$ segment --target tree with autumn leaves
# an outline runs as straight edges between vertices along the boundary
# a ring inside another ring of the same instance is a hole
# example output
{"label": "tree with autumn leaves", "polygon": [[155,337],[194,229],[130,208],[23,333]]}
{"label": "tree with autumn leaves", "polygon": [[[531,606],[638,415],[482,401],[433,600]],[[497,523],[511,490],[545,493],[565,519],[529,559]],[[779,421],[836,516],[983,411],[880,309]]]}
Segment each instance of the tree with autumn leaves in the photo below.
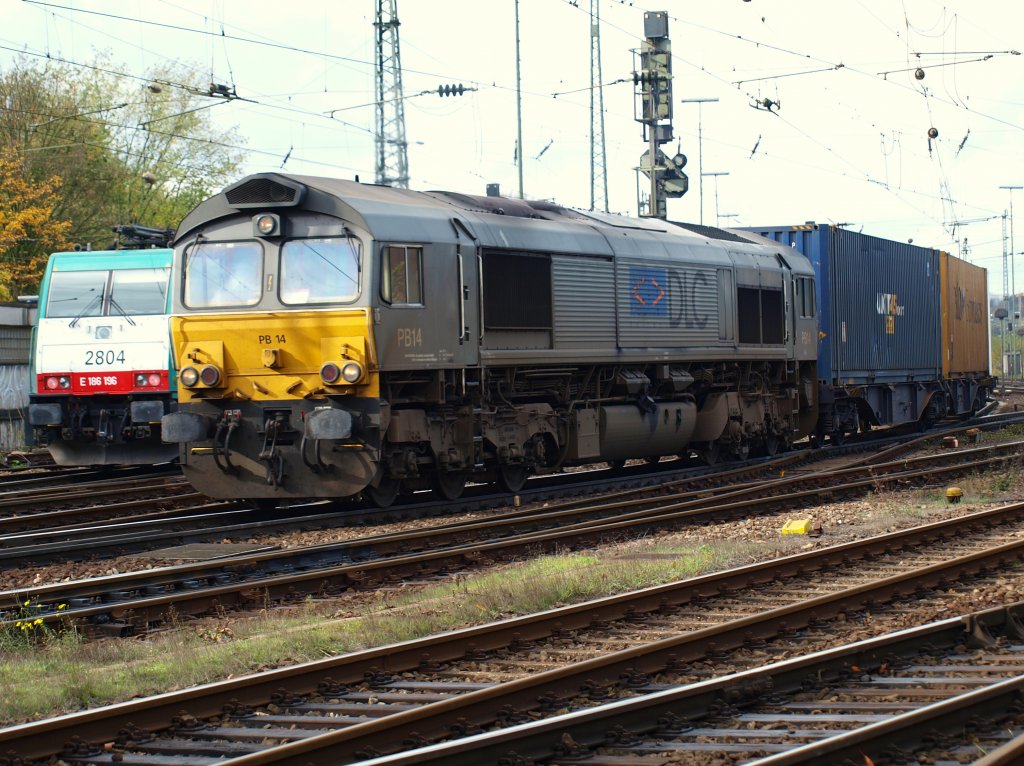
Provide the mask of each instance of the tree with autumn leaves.
{"label": "tree with autumn leaves", "polygon": [[101,54],[85,65],[24,57],[0,72],[0,300],[35,292],[49,253],[74,246],[105,250],[114,242],[113,226],[132,223],[172,230],[190,209],[236,178],[243,155],[236,129],[221,130],[210,121],[210,107],[226,105],[225,95],[185,65],[174,64],[135,77]]}
{"label": "tree with autumn leaves", "polygon": [[57,175],[41,181],[34,181],[27,177],[23,164],[16,150],[10,147],[0,148],[0,300],[11,301],[19,294],[35,291],[49,253],[68,247],[72,221],[54,216],[54,209],[59,199],[61,180]]}

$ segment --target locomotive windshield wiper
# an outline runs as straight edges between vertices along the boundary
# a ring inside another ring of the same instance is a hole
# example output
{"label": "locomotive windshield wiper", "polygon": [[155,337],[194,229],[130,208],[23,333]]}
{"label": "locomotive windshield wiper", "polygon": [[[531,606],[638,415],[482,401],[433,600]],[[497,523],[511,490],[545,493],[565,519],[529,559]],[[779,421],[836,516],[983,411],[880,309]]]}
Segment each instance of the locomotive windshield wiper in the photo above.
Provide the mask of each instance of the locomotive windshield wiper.
{"label": "locomotive windshield wiper", "polygon": [[118,310],[127,320],[133,327],[137,324],[132,318],[115,299],[111,295],[110,299],[110,305]]}
{"label": "locomotive windshield wiper", "polygon": [[335,271],[347,279],[355,285],[358,285],[357,280],[351,276],[348,272],[343,270],[335,263],[328,258],[325,254],[318,250],[307,242],[303,242],[304,247],[309,250]]}
{"label": "locomotive windshield wiper", "polygon": [[95,303],[101,299],[101,295],[96,294],[69,323],[69,327],[73,328]]}

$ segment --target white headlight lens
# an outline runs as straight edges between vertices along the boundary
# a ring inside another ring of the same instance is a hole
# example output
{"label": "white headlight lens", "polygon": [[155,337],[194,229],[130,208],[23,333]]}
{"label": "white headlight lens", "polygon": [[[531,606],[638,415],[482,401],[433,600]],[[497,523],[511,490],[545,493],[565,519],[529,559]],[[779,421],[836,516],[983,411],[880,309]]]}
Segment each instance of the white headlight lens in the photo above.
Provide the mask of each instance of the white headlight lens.
{"label": "white headlight lens", "polygon": [[363,373],[361,365],[353,361],[349,361],[344,364],[341,369],[341,376],[347,383],[354,383],[362,377]]}
{"label": "white headlight lens", "polygon": [[261,235],[269,235],[275,232],[276,226],[276,221],[274,217],[270,215],[260,215],[257,220],[257,229]]}

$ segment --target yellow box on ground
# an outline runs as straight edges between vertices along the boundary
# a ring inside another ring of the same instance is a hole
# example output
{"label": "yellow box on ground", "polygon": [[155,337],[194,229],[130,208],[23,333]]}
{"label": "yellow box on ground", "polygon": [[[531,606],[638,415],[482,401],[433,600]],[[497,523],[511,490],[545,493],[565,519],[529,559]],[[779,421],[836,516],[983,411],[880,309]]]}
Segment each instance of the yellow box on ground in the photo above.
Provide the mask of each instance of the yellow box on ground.
{"label": "yellow box on ground", "polygon": [[781,531],[781,534],[809,534],[813,528],[813,524],[811,519],[792,519],[786,521]]}

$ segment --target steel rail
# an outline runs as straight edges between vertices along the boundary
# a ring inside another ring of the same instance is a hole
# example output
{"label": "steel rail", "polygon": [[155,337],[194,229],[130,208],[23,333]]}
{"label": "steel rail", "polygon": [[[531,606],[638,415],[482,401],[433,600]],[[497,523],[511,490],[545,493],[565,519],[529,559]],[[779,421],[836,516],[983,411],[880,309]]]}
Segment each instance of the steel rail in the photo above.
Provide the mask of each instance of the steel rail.
{"label": "steel rail", "polygon": [[1000,747],[986,754],[973,762],[973,766],[1020,766],[1024,761],[1024,734],[1014,738]]}
{"label": "steel rail", "polygon": [[[812,679],[836,678],[843,668],[876,669],[896,658],[953,647],[976,638],[980,629],[987,637],[1002,631],[1017,639],[1024,605],[1016,604],[921,626],[741,672],[512,727],[359,762],[361,766],[419,765],[472,766],[483,763],[534,763],[550,759],[600,763],[592,748],[611,746],[631,733],[675,728],[682,729],[711,710],[727,708],[745,698],[798,691]],[[871,725],[781,753],[745,762],[750,766],[832,765],[843,763],[870,763],[865,754],[882,761],[881,752],[889,746],[917,742],[952,722],[961,723],[971,710],[980,715],[1005,713],[1007,701],[1018,701],[1024,691],[1024,675],[991,682],[989,686]],[[352,762],[320,746],[333,732],[227,761],[235,766]],[[565,742],[572,743],[573,753],[565,753]]]}
{"label": "steel rail", "polygon": [[[266,701],[283,686],[293,693],[310,693],[326,682],[353,683],[379,668],[398,673],[429,663],[457,660],[470,652],[488,651],[583,628],[721,594],[741,591],[783,577],[847,565],[856,567],[863,556],[897,550],[950,536],[960,538],[969,525],[989,526],[1001,515],[1020,520],[1024,504],[976,514],[968,521],[963,517],[819,550],[540,613],[216,683],[0,730],[0,750],[14,749],[22,759],[46,758],[75,736],[94,742],[111,741],[128,721],[140,728],[163,729],[182,708],[198,719],[219,714],[224,706]],[[650,673],[757,640],[881,600],[907,597],[928,583],[942,588],[970,573],[1003,567],[1024,557],[1024,541],[1018,541],[900,574],[881,581],[801,601],[769,612],[768,618],[746,617],[653,643],[645,650],[637,648],[504,684],[500,692],[471,692],[456,699],[331,733],[329,740],[317,739],[314,748],[328,747],[321,762],[337,763],[341,752],[351,755],[371,742],[401,742],[403,733],[444,727],[454,713],[474,719],[492,716],[503,706],[518,701],[531,706],[545,690],[564,689],[572,677],[577,684],[597,678],[617,680],[620,672]],[[304,758],[290,747],[274,756]]]}
{"label": "steel rail", "polygon": [[[339,764],[359,760],[362,752],[379,749],[383,743],[399,743],[414,736],[427,739],[449,736],[452,724],[461,717],[467,725],[492,720],[507,708],[531,709],[544,694],[560,693],[565,696],[565,688],[614,684],[626,676],[638,691],[643,691],[638,679],[652,678],[666,668],[755,641],[770,639],[783,630],[793,630],[817,621],[824,621],[877,602],[909,596],[923,587],[941,587],[967,574],[1019,562],[1024,556],[1024,541],[1018,541],[844,590],[682,635],[515,680],[476,692],[469,692],[444,701],[271,748],[233,761],[233,766],[303,766],[311,762]],[[474,763],[497,763],[484,758]],[[606,719],[598,729],[606,733]]]}
{"label": "steel rail", "polygon": [[[765,485],[724,492],[710,501],[700,498],[662,504],[597,520],[590,519],[593,509],[571,509],[584,520],[572,523],[556,513],[557,527],[532,532],[521,528],[529,519],[512,519],[511,538],[493,540],[494,523],[489,521],[458,524],[394,535],[371,537],[292,550],[261,553],[92,579],[37,586],[0,593],[0,607],[9,611],[0,624],[14,624],[25,600],[33,602],[38,618],[54,623],[69,620],[99,619],[117,633],[124,632],[128,616],[141,626],[158,619],[172,606],[181,613],[199,613],[215,602],[219,605],[351,587],[373,581],[419,576],[452,565],[464,566],[522,550],[549,550],[568,544],[594,543],[701,517],[721,518],[728,514],[749,513],[753,507],[794,507],[826,495],[875,489],[881,485],[945,473],[976,469],[1018,458],[1015,453],[972,461],[968,464],[899,472],[885,476],[876,475],[881,465],[860,469],[867,477],[824,488],[800,490],[763,497]],[[409,545],[424,546],[430,540],[447,536],[449,547],[418,553],[402,554]],[[778,488],[820,479],[817,475],[775,480],[768,485]],[[979,449],[984,452],[1015,449],[996,445]],[[894,469],[922,459],[892,463]],[[337,563],[340,555],[350,561],[362,559],[359,563]],[[491,542],[480,542],[481,533],[491,536]],[[305,571],[280,573],[280,567]],[[391,558],[370,559],[385,553],[393,554]],[[934,458],[943,461],[955,455],[941,455]],[[972,456],[968,450],[958,454]]]}

